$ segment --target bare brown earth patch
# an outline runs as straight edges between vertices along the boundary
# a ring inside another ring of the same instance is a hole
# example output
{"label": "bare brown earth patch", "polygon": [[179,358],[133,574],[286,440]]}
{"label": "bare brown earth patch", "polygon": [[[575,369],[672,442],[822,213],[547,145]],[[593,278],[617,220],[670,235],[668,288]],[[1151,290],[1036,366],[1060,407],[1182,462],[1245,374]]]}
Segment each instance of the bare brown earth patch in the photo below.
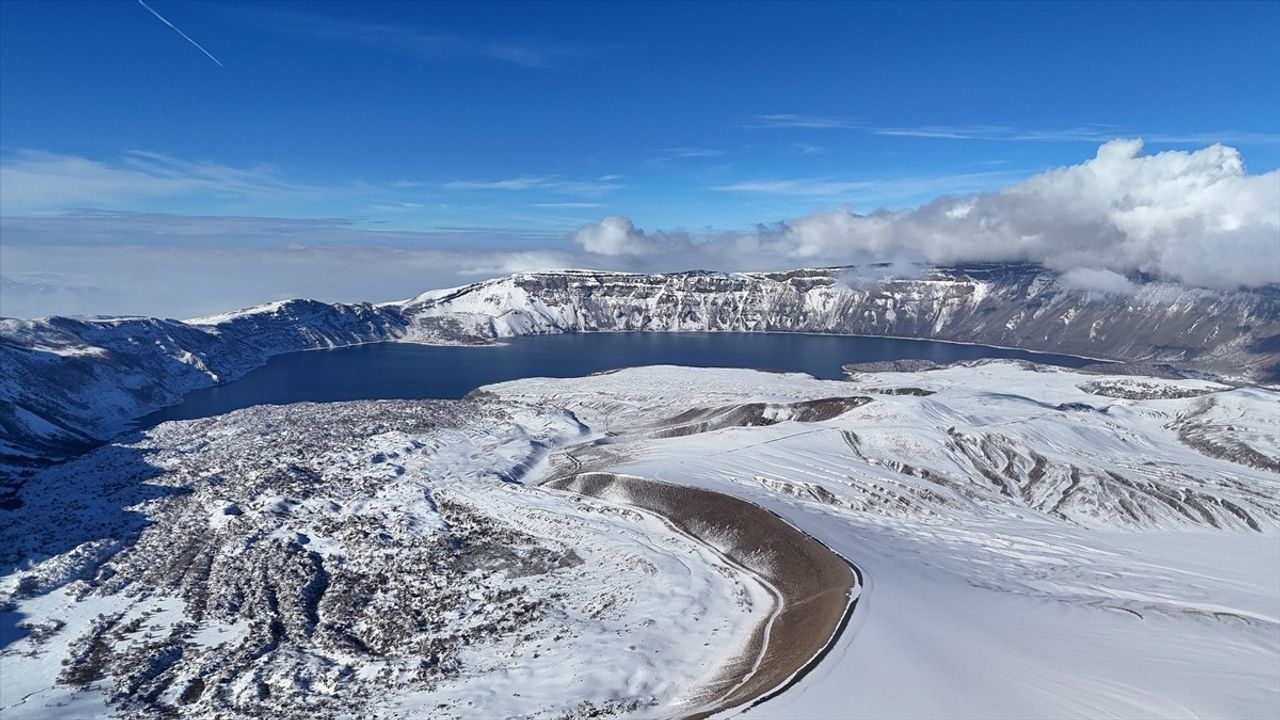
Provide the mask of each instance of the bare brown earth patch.
{"label": "bare brown earth patch", "polygon": [[764,700],[789,686],[814,667],[839,634],[852,610],[860,576],[848,561],[772,513],[754,504],[720,493],[607,472],[587,472],[554,478],[544,486],[628,505],[659,514],[678,529],[718,550],[722,555],[758,576],[776,592],[777,606],[771,620],[758,626],[738,659],[722,670],[715,680],[703,690],[703,704],[690,710],[689,718],[703,718],[728,709]]}
{"label": "bare brown earth patch", "polygon": [[641,437],[656,439],[693,435],[731,427],[758,427],[772,425],[785,421],[806,422],[820,422],[832,419],[872,401],[868,396],[840,396],[785,403],[745,403],[722,406],[690,409],[656,423],[653,430],[628,437],[634,439]]}

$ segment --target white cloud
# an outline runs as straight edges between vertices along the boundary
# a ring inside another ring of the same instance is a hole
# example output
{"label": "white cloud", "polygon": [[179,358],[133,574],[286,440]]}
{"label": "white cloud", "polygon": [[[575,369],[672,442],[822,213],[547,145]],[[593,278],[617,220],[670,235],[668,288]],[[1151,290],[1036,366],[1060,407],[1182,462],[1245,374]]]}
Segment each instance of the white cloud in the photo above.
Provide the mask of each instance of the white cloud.
{"label": "white cloud", "polygon": [[915,278],[921,276],[922,266],[904,258],[885,259],[880,262],[858,265],[840,276],[838,280],[844,286],[857,290],[867,290],[881,285],[891,280]]}
{"label": "white cloud", "polygon": [[1062,284],[1071,288],[1097,293],[1115,295],[1132,295],[1137,291],[1138,285],[1125,276],[1110,270],[1089,268],[1075,268],[1065,272],[1062,276]]}
{"label": "white cloud", "polygon": [[813,215],[791,224],[789,241],[800,255],[855,249],[875,254],[897,249],[915,252],[927,261],[1032,260],[1056,269],[1090,268],[1121,273],[1139,271],[1200,285],[1223,287],[1280,282],[1280,172],[1247,176],[1238,151],[1218,144],[1193,152],[1170,151],[1144,157],[1140,140],[1115,140],[1100,147],[1095,158],[1079,165],[1048,171],[1001,191],[958,198],[944,197],[911,211],[857,216],[847,211]]}
{"label": "white cloud", "polygon": [[477,253],[475,257],[464,258],[460,255],[457,274],[464,276],[490,277],[517,273],[547,271],[575,266],[574,256],[570,253],[548,250],[534,250],[500,253]]}
{"label": "white cloud", "polygon": [[622,216],[612,215],[605,218],[600,222],[582,226],[572,236],[573,241],[590,253],[607,256],[640,256],[688,249],[690,240],[687,235],[682,233],[655,233],[651,235],[636,227],[630,219]]}
{"label": "white cloud", "polygon": [[[1141,140],[1114,140],[1100,146],[1095,157],[1078,165],[1050,170],[999,191],[942,197],[913,209],[860,215],[847,208],[817,213],[771,228],[708,239],[690,246],[693,256],[681,259],[705,267],[741,266],[750,262],[774,267],[801,264],[848,264],[907,258],[924,262],[1033,261],[1061,271],[1088,269],[1092,274],[1076,274],[1073,279],[1118,291],[1123,289],[1116,276],[1137,272],[1208,287],[1231,288],[1280,282],[1280,170],[1249,176],[1237,150],[1217,144],[1193,152],[1171,151],[1143,156]],[[825,184],[807,182],[796,185],[753,185],[751,191],[799,192],[799,188],[826,189]],[[630,225],[625,219],[614,218],[614,228]]]}

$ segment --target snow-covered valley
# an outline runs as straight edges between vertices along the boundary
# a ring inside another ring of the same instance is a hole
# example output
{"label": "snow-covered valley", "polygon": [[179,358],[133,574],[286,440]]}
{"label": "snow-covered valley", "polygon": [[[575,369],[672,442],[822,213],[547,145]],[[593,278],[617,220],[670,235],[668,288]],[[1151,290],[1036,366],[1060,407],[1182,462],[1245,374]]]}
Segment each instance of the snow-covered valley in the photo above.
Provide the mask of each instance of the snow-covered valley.
{"label": "snow-covered valley", "polygon": [[[20,490],[23,508],[5,525],[0,703],[6,717],[191,714],[422,717],[668,717],[713,712],[730,687],[748,687],[767,702],[721,708],[750,717],[1274,717],[1280,709],[1280,424],[1275,391],[1195,380],[1087,373],[1021,363],[980,361],[932,370],[856,372],[845,382],[757,371],[648,367],[564,380],[530,379],[490,386],[463,401],[366,402],[253,408],[214,418],[163,424],[39,473]],[[783,618],[776,586],[801,583],[804,554],[743,553],[743,509],[699,521],[694,496],[667,502],[598,479],[618,477],[690,488],[768,511],[856,566],[861,578],[846,588],[831,574],[831,597],[858,600],[842,631],[806,634]],[[801,659],[825,653],[794,680],[780,643],[802,638]]]}

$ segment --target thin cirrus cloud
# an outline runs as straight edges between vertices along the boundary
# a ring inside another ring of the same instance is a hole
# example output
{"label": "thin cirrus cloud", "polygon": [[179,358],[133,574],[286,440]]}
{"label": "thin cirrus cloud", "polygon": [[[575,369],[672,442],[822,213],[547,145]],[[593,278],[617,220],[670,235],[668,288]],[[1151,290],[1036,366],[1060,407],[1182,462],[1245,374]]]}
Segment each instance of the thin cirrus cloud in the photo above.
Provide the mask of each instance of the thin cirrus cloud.
{"label": "thin cirrus cloud", "polygon": [[493,180],[459,180],[445,183],[443,187],[449,190],[492,191],[538,191],[555,194],[592,198],[604,196],[623,187],[619,181],[621,176],[605,175],[592,180],[575,180],[553,175],[546,176],[523,176]]}
{"label": "thin cirrus cloud", "polygon": [[[1113,125],[1097,124],[1055,129],[1026,129],[994,124],[889,126],[876,124],[849,117],[795,114],[767,114],[758,116],[747,127],[761,129],[846,130],[881,136],[952,140],[973,140],[1015,142],[1067,142],[1100,143],[1128,134],[1126,130]],[[1269,133],[1226,130],[1214,132],[1186,132],[1142,133],[1147,142],[1175,144],[1201,144],[1224,143],[1259,145],[1280,144],[1280,133]]]}
{"label": "thin cirrus cloud", "polygon": [[712,187],[717,191],[731,193],[821,199],[836,197],[863,205],[892,205],[900,202],[916,200],[924,196],[972,192],[991,188],[1031,174],[1030,171],[1006,170],[910,177],[865,179],[842,179],[827,177],[752,180]]}
{"label": "thin cirrus cloud", "polygon": [[748,126],[756,128],[788,128],[811,129],[862,129],[866,124],[853,119],[844,117],[790,114],[767,114],[757,116],[754,123]]}
{"label": "thin cirrus cloud", "polygon": [[271,31],[307,37],[314,40],[358,46],[420,60],[486,60],[535,69],[549,68],[569,60],[591,54],[586,48],[503,40],[483,40],[429,32],[406,26],[344,20],[317,14],[256,8],[238,13],[246,22]]}
{"label": "thin cirrus cloud", "polygon": [[680,158],[715,157],[722,156],[725,152],[717,149],[698,147],[673,147],[669,148],[664,148],[659,150],[660,156]]}
{"label": "thin cirrus cloud", "polygon": [[[0,214],[11,217],[92,209],[112,211],[217,214],[237,216],[285,214],[300,217],[315,213],[360,216],[367,222],[438,223],[445,217],[485,226],[497,222],[523,223],[532,227],[557,220],[546,215],[521,214],[508,197],[494,204],[453,204],[441,201],[441,193],[473,200],[485,194],[527,193],[524,207],[542,210],[599,208],[599,199],[623,187],[619,174],[580,179],[549,175],[443,183],[402,180],[387,182],[356,181],[320,184],[298,181],[271,164],[228,165],[216,162],[187,160],[138,149],[107,160],[33,150],[19,150],[0,155]],[[559,218],[562,223],[574,224],[582,218]]]}
{"label": "thin cirrus cloud", "polygon": [[194,204],[209,210],[229,207],[275,212],[280,206],[303,207],[362,198],[370,200],[374,209],[419,210],[425,206],[417,197],[428,191],[523,191],[579,198],[580,202],[542,203],[542,207],[595,207],[593,200],[621,188],[621,176],[609,175],[580,180],[554,176],[525,176],[494,180],[460,180],[439,185],[403,180],[387,183],[351,182],[327,185],[302,183],[286,178],[278,167],[266,163],[238,167],[213,162],[184,160],[159,153],[136,150],[108,160],[30,150],[7,153],[0,164],[0,213],[14,215],[82,208],[139,210],[160,201],[190,199]]}
{"label": "thin cirrus cloud", "polygon": [[111,208],[148,199],[191,197],[267,200],[297,200],[324,196],[330,190],[285,180],[274,166],[260,165],[238,168],[217,163],[182,160],[154,152],[132,151],[113,161],[96,160],[79,156],[24,150],[6,156],[0,164],[0,211],[7,214],[47,211],[69,207]]}
{"label": "thin cirrus cloud", "polygon": [[645,163],[651,165],[659,165],[678,160],[715,158],[725,156],[725,151],[713,148],[686,146],[661,148],[653,151],[653,156]]}
{"label": "thin cirrus cloud", "polygon": [[874,183],[867,181],[844,181],[823,177],[818,178],[784,179],[770,179],[747,181],[712,187],[716,191],[787,196],[815,197],[846,194],[873,187]]}
{"label": "thin cirrus cloud", "polygon": [[55,214],[0,216],[0,232],[5,237],[4,250],[9,251],[20,247],[41,248],[84,245],[111,246],[257,247],[298,245],[373,245],[402,247],[427,245],[438,248],[472,248],[478,238],[496,247],[552,243],[561,239],[564,231],[517,227],[484,227],[444,225],[425,231],[373,227],[357,219],[341,217],[294,218],[245,215],[186,215],[167,213],[100,210],[74,210]]}

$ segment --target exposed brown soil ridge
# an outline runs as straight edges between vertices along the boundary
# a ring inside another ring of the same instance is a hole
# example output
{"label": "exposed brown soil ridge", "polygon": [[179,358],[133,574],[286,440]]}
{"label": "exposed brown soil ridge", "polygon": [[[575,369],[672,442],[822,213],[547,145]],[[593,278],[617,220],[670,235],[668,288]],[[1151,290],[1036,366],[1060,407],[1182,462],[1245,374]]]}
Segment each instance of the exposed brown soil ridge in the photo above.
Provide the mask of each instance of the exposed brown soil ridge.
{"label": "exposed brown soil ridge", "polygon": [[635,477],[603,472],[587,472],[554,478],[546,483],[547,487],[632,506],[661,515],[676,528],[712,547],[728,559],[758,576],[775,593],[777,605],[771,618],[756,628],[744,652],[705,688],[703,705],[690,709],[688,718],[698,719],[765,700],[791,685],[816,665],[842,631],[852,611],[861,576],[847,560],[776,515],[756,505],[721,493]]}
{"label": "exposed brown soil ridge", "polygon": [[838,396],[786,403],[742,403],[713,407],[695,407],[628,433],[626,440],[683,437],[733,427],[759,427],[772,425],[787,421],[810,423],[829,420],[871,402],[872,398],[865,396]]}

